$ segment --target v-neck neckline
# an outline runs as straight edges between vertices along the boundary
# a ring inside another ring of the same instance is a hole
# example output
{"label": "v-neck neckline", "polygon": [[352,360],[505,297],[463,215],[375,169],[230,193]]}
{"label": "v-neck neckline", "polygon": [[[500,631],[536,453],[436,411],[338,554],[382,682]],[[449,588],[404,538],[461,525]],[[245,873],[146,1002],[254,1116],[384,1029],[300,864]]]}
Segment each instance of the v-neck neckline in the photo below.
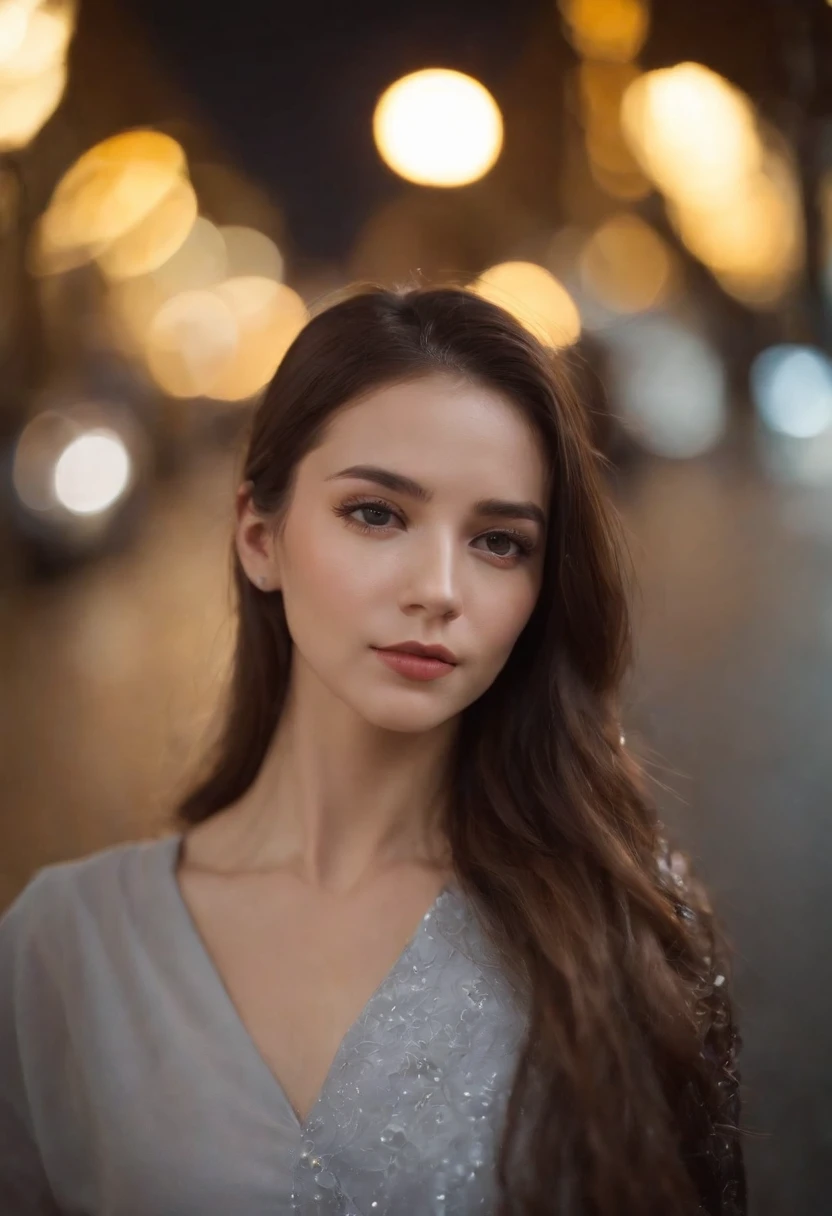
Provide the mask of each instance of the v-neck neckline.
{"label": "v-neck neckline", "polygon": [[299,1134],[307,1132],[318,1109],[327,1096],[334,1076],[359,1027],[408,963],[414,950],[437,911],[456,890],[454,880],[446,882],[422,917],[415,932],[340,1040],[321,1087],[305,1119],[301,1120],[276,1072],[266,1059],[247,1027],[210,952],[185,899],[178,877],[179,860],[185,833],[180,833],[161,839],[162,885],[170,896],[170,905],[178,921],[210,993],[223,1015],[223,1022],[242,1043],[257,1069],[285,1109]]}

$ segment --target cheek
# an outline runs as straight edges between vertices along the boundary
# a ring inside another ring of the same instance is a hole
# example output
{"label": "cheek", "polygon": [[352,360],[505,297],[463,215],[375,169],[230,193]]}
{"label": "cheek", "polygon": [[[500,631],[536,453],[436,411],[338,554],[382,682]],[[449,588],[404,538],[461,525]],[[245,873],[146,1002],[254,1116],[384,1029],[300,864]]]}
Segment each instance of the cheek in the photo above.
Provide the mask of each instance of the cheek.
{"label": "cheek", "polygon": [[284,554],[285,584],[284,599],[293,603],[296,617],[305,614],[317,623],[327,620],[337,621],[341,630],[360,617],[355,616],[376,593],[378,563],[360,560],[360,556],[338,533],[338,529],[325,524],[287,536]]}
{"label": "cheek", "polygon": [[528,583],[517,579],[517,584],[506,588],[504,594],[499,597],[499,602],[490,602],[487,611],[483,611],[479,624],[478,632],[484,652],[492,655],[500,666],[507,658],[533,611],[538,591]]}

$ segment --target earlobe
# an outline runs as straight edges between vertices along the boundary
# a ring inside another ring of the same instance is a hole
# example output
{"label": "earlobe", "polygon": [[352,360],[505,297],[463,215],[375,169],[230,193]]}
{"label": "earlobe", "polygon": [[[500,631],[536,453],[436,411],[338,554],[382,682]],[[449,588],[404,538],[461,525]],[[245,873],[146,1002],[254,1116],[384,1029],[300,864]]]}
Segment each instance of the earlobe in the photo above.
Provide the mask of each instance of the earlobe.
{"label": "earlobe", "polygon": [[239,560],[249,580],[255,587],[264,592],[271,592],[279,589],[279,580],[275,580],[274,573],[256,574],[252,568],[264,563],[270,566],[274,564],[276,555],[273,550],[273,542],[267,520],[261,517],[251,500],[252,481],[246,481],[240,485],[237,494],[236,546]]}

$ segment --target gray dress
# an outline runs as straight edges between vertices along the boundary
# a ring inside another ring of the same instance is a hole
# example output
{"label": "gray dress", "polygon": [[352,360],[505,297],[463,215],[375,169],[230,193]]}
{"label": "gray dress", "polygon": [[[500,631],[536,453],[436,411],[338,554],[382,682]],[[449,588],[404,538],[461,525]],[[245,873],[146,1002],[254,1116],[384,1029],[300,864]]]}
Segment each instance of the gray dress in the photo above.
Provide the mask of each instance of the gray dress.
{"label": "gray dress", "polygon": [[256,1216],[286,1212],[320,1216],[464,1216],[495,1211],[493,1164],[516,1058],[526,1024],[520,1005],[460,888],[452,884],[443,890],[399,958],[346,1033],[314,1108],[303,1125],[244,1026],[182,898],[175,871],[181,836],[131,842],[39,870],[0,920],[0,1213],[61,1213],[67,1216]]}

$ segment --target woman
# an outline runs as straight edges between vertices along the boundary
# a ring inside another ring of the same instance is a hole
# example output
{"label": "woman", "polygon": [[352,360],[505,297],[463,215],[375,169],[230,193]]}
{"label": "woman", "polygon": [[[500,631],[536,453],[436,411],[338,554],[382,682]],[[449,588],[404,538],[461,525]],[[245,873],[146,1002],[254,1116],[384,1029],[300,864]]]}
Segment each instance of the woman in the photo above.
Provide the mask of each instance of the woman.
{"label": "woman", "polygon": [[237,501],[233,559],[240,618],[226,720],[207,774],[176,812],[173,836],[124,844],[38,871],[1,923],[2,1211],[199,1216],[277,1212],[465,1216],[474,1212],[600,1216],[736,1215],[745,1211],[736,1036],[712,914],[681,853],[670,851],[618,726],[618,694],[631,654],[621,543],[586,418],[554,356],[504,311],[463,289],[355,289],[310,321],[285,356],[254,418]]}

